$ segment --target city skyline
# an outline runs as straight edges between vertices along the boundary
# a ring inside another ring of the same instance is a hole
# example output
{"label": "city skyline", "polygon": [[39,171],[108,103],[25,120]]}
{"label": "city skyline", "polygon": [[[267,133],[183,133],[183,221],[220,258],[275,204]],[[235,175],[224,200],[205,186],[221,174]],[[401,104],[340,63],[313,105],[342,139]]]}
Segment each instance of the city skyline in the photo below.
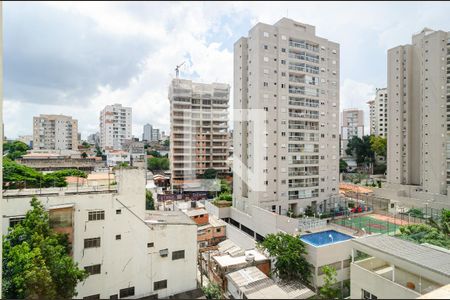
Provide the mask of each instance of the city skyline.
{"label": "city skyline", "polygon": [[[133,132],[135,136],[141,136],[143,124],[149,123],[167,132],[169,127],[169,104],[167,92],[170,81],[175,75],[175,66],[185,61],[180,78],[206,83],[223,82],[233,85],[232,74],[233,42],[248,34],[248,30],[258,22],[272,24],[283,16],[316,26],[319,34],[341,44],[342,68],[340,92],[341,109],[356,108],[365,110],[365,133],[369,133],[369,109],[366,102],[374,98],[376,88],[386,87],[386,55],[389,48],[410,42],[409,37],[427,27],[437,30],[450,30],[450,22],[445,13],[448,3],[388,3],[384,4],[339,3],[317,4],[307,3],[191,3],[151,3],[140,5],[124,3],[110,4],[95,3],[89,5],[73,2],[68,4],[56,3],[31,3],[25,7],[18,3],[5,3],[5,83],[5,135],[10,138],[32,133],[32,116],[41,113],[70,115],[79,121],[79,127],[83,138],[98,131],[97,113],[107,104],[117,103],[134,108]],[[16,20],[31,22],[36,26],[19,26]],[[39,73],[39,68],[46,68],[46,73]],[[329,26],[330,17],[334,20],[333,26]],[[155,4],[160,8],[155,16]],[[172,43],[181,39],[184,43]],[[403,19],[397,18],[400,11]],[[126,57],[120,53],[130,53]]]}

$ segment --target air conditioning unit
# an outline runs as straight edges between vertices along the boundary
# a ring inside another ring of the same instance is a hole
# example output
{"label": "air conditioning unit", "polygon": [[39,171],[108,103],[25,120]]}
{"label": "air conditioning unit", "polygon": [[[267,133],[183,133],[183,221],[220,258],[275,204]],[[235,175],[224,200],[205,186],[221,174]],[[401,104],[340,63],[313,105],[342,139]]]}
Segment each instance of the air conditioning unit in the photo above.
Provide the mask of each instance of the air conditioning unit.
{"label": "air conditioning unit", "polygon": [[161,257],[167,257],[169,252],[167,248],[165,249],[161,249],[159,252]]}

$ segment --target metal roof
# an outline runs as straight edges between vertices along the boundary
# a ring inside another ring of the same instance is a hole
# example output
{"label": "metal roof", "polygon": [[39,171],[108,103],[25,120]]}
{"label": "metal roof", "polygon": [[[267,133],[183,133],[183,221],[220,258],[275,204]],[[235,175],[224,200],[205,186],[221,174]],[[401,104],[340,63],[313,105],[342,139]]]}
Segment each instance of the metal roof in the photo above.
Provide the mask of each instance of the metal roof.
{"label": "metal roof", "polygon": [[418,244],[398,238],[386,235],[380,235],[375,235],[353,239],[354,243],[360,244],[385,253],[419,266],[442,274],[446,276],[450,276],[450,253],[444,249],[440,250],[437,246],[432,248],[427,246]]}

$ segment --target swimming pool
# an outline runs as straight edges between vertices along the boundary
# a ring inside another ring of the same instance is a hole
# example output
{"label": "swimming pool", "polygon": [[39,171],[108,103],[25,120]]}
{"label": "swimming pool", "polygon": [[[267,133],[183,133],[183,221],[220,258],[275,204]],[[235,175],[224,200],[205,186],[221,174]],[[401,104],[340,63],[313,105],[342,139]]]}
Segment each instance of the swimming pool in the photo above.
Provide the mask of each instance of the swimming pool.
{"label": "swimming pool", "polygon": [[331,244],[351,239],[354,237],[335,231],[336,230],[326,230],[328,231],[324,231],[305,235],[301,236],[300,238],[302,241],[317,247]]}

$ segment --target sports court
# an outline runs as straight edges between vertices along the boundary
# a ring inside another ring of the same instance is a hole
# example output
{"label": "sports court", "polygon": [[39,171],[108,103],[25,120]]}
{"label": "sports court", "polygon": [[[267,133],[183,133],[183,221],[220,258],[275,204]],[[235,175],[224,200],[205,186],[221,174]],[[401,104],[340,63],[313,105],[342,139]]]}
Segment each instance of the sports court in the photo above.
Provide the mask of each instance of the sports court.
{"label": "sports court", "polygon": [[369,214],[371,215],[357,216],[351,217],[338,220],[334,221],[339,225],[344,226],[349,228],[358,229],[363,229],[368,233],[387,233],[394,234],[400,226],[404,225],[413,224],[407,218],[403,219],[393,218],[389,216],[377,214]]}

